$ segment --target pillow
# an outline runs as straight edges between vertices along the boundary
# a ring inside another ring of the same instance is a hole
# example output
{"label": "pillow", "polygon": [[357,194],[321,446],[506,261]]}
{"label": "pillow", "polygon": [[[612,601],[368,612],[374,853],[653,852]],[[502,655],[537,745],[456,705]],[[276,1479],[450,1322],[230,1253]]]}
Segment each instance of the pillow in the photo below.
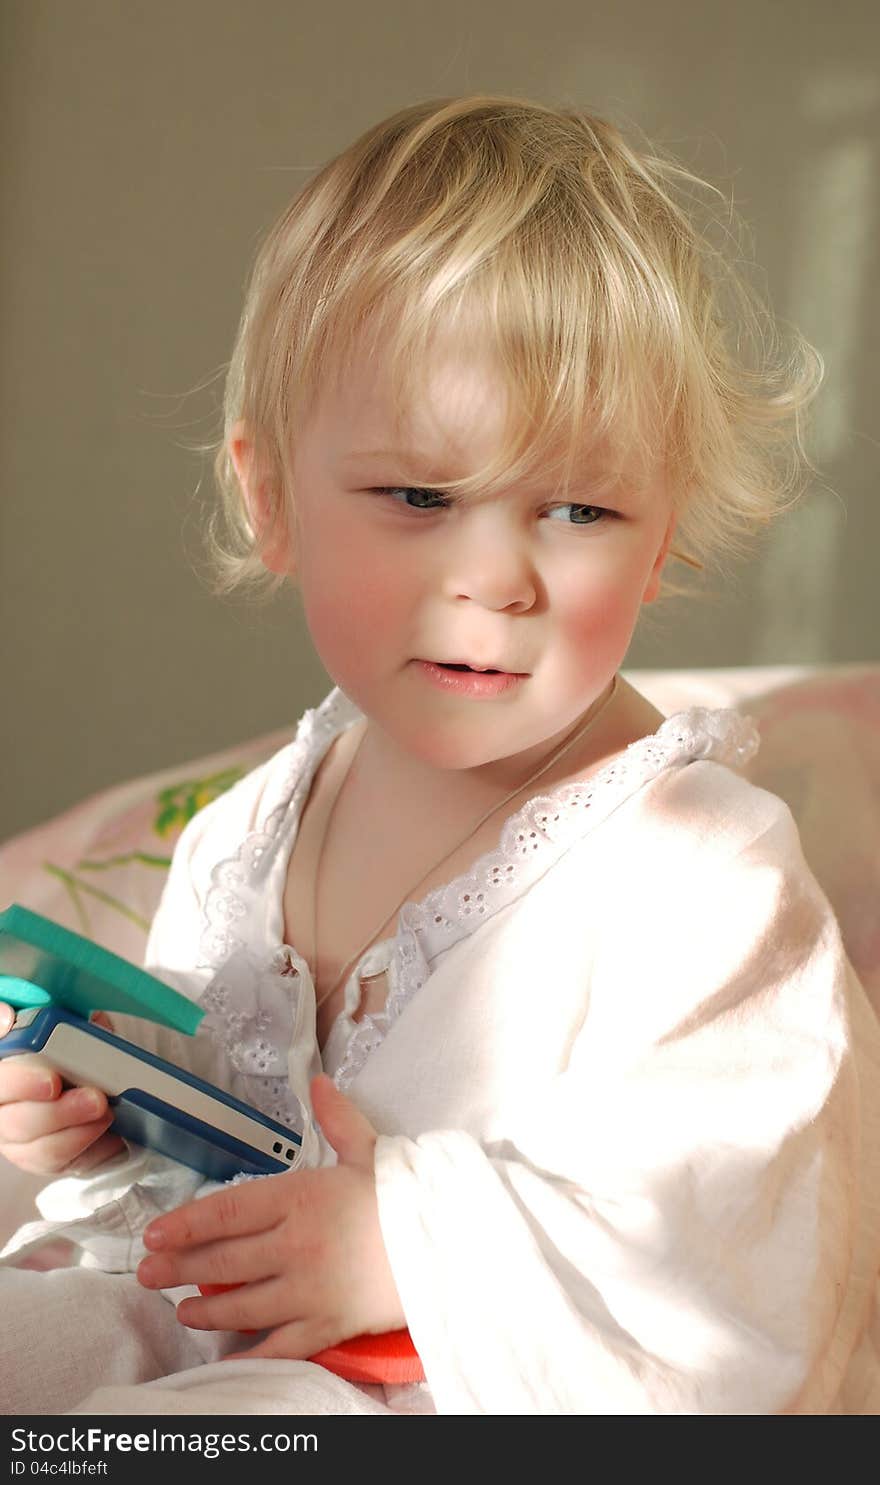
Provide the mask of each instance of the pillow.
{"label": "pillow", "polygon": [[797,821],[805,856],[833,906],[850,960],[876,1010],[880,1015],[880,666],[851,666],[823,672],[741,702],[739,707],[757,720],[762,745],[746,771],[752,781],[784,799]]}
{"label": "pillow", "polygon": [[171,770],[144,776],[95,794],[63,814],[0,845],[0,908],[16,901],[88,937],[136,963],[142,963],[150,923],[158,905],[175,844],[185,824],[200,809],[291,739],[293,728],[275,732]]}

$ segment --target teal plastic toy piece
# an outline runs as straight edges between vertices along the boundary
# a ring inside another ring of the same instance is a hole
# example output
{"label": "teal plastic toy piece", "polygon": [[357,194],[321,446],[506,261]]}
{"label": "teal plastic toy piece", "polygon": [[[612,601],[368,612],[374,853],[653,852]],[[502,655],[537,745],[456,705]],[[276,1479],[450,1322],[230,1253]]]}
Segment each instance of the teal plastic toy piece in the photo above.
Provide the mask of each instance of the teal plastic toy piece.
{"label": "teal plastic toy piece", "polygon": [[56,1004],[87,1020],[93,1011],[102,1010],[141,1017],[191,1035],[197,1030],[205,1011],[145,971],[90,940],[16,903],[0,913],[0,1000],[20,1009]]}

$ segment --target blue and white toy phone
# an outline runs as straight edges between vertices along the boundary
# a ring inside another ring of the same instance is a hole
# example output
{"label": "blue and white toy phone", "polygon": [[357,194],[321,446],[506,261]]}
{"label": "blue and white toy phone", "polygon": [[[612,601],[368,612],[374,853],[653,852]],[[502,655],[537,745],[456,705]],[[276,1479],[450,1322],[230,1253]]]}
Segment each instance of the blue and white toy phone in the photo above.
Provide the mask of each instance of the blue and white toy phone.
{"label": "blue and white toy phone", "polygon": [[16,905],[0,914],[0,999],[18,1008],[14,1026],[0,1041],[0,1058],[25,1054],[39,1054],[67,1083],[99,1087],[105,1092],[114,1111],[113,1129],[122,1137],[154,1149],[219,1181],[241,1174],[271,1174],[290,1170],[296,1165],[302,1142],[301,1134],[283,1126],[223,1090],[87,1020],[91,1008],[137,1014],[192,1034],[202,1018],[202,1011],[157,979],[60,925]]}

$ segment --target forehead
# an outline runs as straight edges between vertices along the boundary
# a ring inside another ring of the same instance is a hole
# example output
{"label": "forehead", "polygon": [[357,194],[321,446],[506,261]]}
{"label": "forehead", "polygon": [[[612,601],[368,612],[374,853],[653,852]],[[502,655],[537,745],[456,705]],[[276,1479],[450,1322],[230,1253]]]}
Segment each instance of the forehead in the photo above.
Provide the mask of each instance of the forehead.
{"label": "forehead", "polygon": [[475,347],[438,340],[410,375],[404,388],[394,389],[391,356],[382,344],[360,343],[319,391],[308,420],[315,435],[328,443],[338,455],[378,457],[390,451],[410,452],[431,463],[468,466],[494,458],[507,429],[509,399],[503,374],[490,357]]}
{"label": "forehead", "polygon": [[[338,360],[322,382],[299,431],[300,454],[332,463],[340,470],[370,468],[425,483],[477,478],[491,469],[485,493],[510,476],[522,487],[560,485],[569,458],[570,475],[578,483],[622,483],[633,489],[655,483],[659,470],[656,441],[649,456],[638,457],[628,438],[598,437],[586,417],[578,421],[577,412],[557,420],[555,431],[535,432],[535,408],[511,404],[511,382],[487,344],[488,336],[446,327],[434,331],[428,350],[406,365],[406,379],[395,387],[392,350],[380,337],[362,337]],[[522,461],[513,452],[519,438]]]}

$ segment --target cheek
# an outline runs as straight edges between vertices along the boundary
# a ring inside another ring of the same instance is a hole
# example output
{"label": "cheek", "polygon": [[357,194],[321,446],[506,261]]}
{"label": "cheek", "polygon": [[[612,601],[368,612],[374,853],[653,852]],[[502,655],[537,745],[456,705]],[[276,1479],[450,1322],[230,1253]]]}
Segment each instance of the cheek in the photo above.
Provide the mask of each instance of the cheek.
{"label": "cheek", "polygon": [[640,566],[636,571],[612,573],[601,571],[579,576],[577,580],[570,583],[561,597],[557,610],[568,646],[578,654],[621,654],[628,644],[639,613],[641,598],[646,578]]}
{"label": "cheek", "polygon": [[300,588],[305,616],[314,645],[327,670],[339,684],[351,683],[352,675],[393,645],[400,648],[408,627],[407,618],[411,605],[407,581],[399,566],[383,560],[364,541],[350,540],[340,546],[330,561],[326,544],[311,545],[304,551],[301,565]]}

